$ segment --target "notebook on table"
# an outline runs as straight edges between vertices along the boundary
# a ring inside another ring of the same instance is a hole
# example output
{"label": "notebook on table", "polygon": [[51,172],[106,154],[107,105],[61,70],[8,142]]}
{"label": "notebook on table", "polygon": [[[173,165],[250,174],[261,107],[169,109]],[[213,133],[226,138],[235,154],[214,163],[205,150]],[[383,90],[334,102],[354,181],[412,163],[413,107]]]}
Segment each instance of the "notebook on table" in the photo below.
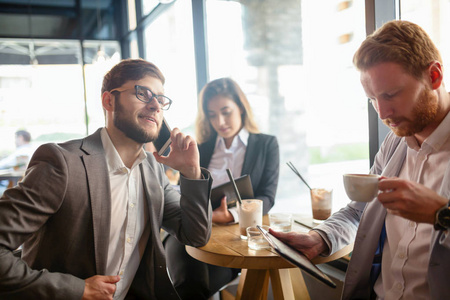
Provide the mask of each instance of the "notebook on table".
{"label": "notebook on table", "polygon": [[[231,182],[227,182],[216,187],[211,190],[211,202],[213,210],[220,206],[223,196],[227,196],[227,202],[228,208],[235,206],[237,201],[237,197],[233,186]],[[236,186],[239,192],[241,199],[252,199],[254,196],[253,190],[250,178],[250,175],[243,175],[235,180]]]}
{"label": "notebook on table", "polygon": [[316,266],[302,253],[292,248],[278,239],[267,231],[258,225],[257,226],[262,233],[264,237],[268,242],[273,249],[283,258],[290,262],[314,277],[332,288],[336,288],[336,284],[325,274]]}

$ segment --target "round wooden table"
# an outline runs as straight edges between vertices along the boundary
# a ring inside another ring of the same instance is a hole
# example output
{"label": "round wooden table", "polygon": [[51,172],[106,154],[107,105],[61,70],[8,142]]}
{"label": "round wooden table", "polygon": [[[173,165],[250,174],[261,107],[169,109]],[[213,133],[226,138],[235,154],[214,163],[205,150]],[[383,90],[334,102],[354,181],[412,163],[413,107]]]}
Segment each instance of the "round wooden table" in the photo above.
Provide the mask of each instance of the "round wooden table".
{"label": "round wooden table", "polygon": [[[309,299],[309,294],[304,281],[300,269],[290,263],[281,257],[272,250],[253,250],[248,248],[247,241],[240,238],[239,228],[239,224],[229,225],[217,225],[213,224],[211,237],[207,245],[198,248],[186,246],[187,252],[193,257],[203,262],[219,266],[233,268],[238,268],[242,269],[237,291],[236,295],[236,299],[267,299],[269,283],[269,278],[272,284],[272,291],[275,300],[283,299]],[[347,254],[351,251],[353,245],[351,245],[329,257],[321,257],[312,261],[317,264],[334,260]],[[295,231],[307,231],[309,230],[297,224],[293,226]],[[268,219],[265,215],[263,223],[268,225]],[[292,284],[292,279],[294,279],[295,284]]]}

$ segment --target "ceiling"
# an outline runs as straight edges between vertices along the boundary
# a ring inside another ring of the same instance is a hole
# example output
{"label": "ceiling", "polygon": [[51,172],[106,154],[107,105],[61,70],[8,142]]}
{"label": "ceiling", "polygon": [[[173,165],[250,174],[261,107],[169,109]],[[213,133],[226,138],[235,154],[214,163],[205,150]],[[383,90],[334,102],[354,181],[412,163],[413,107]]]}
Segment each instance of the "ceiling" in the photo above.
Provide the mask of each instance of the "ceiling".
{"label": "ceiling", "polygon": [[115,4],[119,1],[109,0],[0,0],[0,37],[43,38],[62,38],[77,39],[81,37],[89,39],[114,39],[103,32],[104,37],[98,36],[103,27],[115,22],[109,21],[113,15]]}
{"label": "ceiling", "polygon": [[[54,63],[80,63],[81,54],[79,40],[117,40],[117,15],[115,7],[118,7],[120,0],[0,0],[0,64],[28,64],[36,59],[41,63],[49,64]],[[97,46],[85,48],[85,57],[97,52]]]}

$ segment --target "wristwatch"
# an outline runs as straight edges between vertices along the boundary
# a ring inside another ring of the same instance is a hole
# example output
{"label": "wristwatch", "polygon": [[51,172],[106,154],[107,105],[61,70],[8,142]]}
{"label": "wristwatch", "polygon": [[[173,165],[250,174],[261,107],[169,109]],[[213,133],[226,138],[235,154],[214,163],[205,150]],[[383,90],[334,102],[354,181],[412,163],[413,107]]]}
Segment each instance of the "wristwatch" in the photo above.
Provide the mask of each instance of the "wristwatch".
{"label": "wristwatch", "polygon": [[446,205],[438,210],[436,213],[436,215],[434,227],[437,230],[446,230],[450,228],[450,208]]}

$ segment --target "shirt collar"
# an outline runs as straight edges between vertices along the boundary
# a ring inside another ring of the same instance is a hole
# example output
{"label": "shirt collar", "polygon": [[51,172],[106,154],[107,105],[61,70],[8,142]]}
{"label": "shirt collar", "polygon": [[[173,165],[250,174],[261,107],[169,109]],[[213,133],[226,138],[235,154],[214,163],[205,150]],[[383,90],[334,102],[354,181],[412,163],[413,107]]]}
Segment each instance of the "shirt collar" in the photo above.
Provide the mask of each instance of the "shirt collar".
{"label": "shirt collar", "polygon": [[[110,172],[119,171],[123,171],[127,169],[122,160],[119,154],[114,146],[108,133],[106,128],[102,128],[101,133],[101,138],[104,150],[105,150],[105,154],[108,170]],[[133,164],[132,169],[146,159],[147,155],[146,155],[145,151],[141,150],[139,156]]]}
{"label": "shirt collar", "polygon": [[[436,129],[432,132],[430,136],[425,139],[423,143],[430,147],[436,151],[438,151],[442,146],[450,137],[450,112],[449,112]],[[408,146],[413,149],[417,150],[420,148],[416,140],[413,136],[404,137]]]}
{"label": "shirt collar", "polygon": [[[235,136],[238,138],[234,138],[231,146],[230,149],[232,149],[236,147],[240,144],[241,144],[246,147],[248,143],[249,133],[245,128],[242,128],[238,134]],[[224,138],[218,135],[217,136],[215,146],[217,148],[225,150],[225,143]]]}

